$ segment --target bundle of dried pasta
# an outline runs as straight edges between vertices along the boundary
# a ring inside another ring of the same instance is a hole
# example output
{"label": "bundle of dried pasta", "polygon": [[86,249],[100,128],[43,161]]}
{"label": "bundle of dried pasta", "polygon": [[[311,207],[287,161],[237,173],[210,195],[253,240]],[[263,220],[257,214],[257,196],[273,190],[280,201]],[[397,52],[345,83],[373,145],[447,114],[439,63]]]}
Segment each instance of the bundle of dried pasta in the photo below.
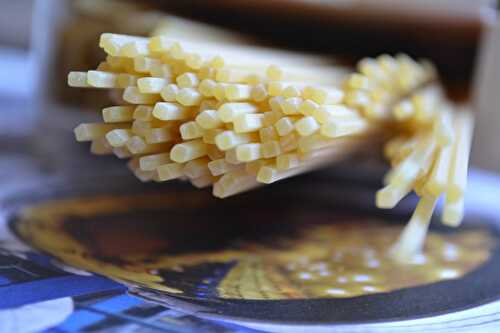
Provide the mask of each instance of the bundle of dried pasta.
{"label": "bundle of dried pasta", "polygon": [[414,241],[416,232],[424,235],[436,198],[446,191],[445,221],[456,224],[460,220],[471,120],[466,114],[454,115],[436,83],[436,72],[428,62],[417,62],[404,55],[393,57],[385,55],[359,62],[359,71],[337,66],[328,66],[325,59],[306,55],[240,45],[232,46],[170,39],[164,36],[145,38],[103,33],[99,44],[109,56],[94,71],[69,73],[70,86],[110,89],[117,105],[103,109],[104,123],[82,124],[75,129],[77,141],[92,141],[91,151],[96,154],[114,154],[121,158],[130,158],[129,166],[140,180],[164,181],[174,179],[187,179],[196,187],[213,186],[213,195],[222,198],[320,167],[346,155],[391,128],[392,139],[386,145],[386,152],[394,167],[387,178],[387,186],[377,194],[377,205],[386,208],[392,207],[414,188],[423,198],[396,248],[398,253],[416,252],[422,244]]}
{"label": "bundle of dried pasta", "polygon": [[391,163],[392,168],[385,177],[385,187],[378,191],[376,197],[376,205],[380,208],[392,208],[413,190],[421,198],[416,209],[397,243],[392,248],[392,253],[397,259],[407,260],[422,250],[429,223],[439,197],[445,195],[445,201],[442,222],[450,226],[459,226],[464,214],[464,195],[467,179],[467,173],[473,126],[473,119],[471,113],[465,110],[460,110],[449,103],[435,79],[435,72],[430,64],[424,62],[419,65],[408,57],[400,56],[398,63],[388,56],[381,56],[377,60],[367,59],[361,61],[358,67],[359,73],[352,74],[345,83],[346,94],[345,103],[350,106],[362,111],[367,119],[381,119],[392,127],[391,137],[385,146],[384,153]]}
{"label": "bundle of dried pasta", "polygon": [[108,55],[95,71],[69,73],[70,86],[111,89],[118,105],[103,109],[104,124],[81,124],[75,131],[78,141],[92,141],[92,151],[99,154],[115,153],[118,157],[131,157],[129,165],[141,180],[163,181],[185,177],[198,187],[214,185],[214,196],[225,197],[250,189],[262,183],[270,183],[320,166],[348,152],[361,144],[360,137],[370,134],[375,128],[355,110],[342,104],[344,95],[341,84],[348,73],[347,69],[325,66],[325,59],[286,52],[250,47],[217,46],[193,41],[181,42],[157,35],[151,39],[103,33],[100,44]]}
{"label": "bundle of dried pasta", "polygon": [[464,194],[467,181],[467,171],[473,127],[473,119],[471,113],[465,110],[452,112],[452,107],[443,100],[437,87],[431,86],[414,95],[409,99],[398,104],[394,110],[395,117],[400,117],[402,113],[408,118],[403,121],[405,129],[397,136],[391,139],[385,146],[385,154],[391,162],[392,168],[385,178],[386,186],[377,193],[377,206],[383,208],[392,208],[411,191],[415,191],[420,198],[416,210],[397,243],[393,247],[394,256],[404,260],[421,251],[433,211],[440,196],[445,197],[442,219],[443,223],[450,226],[459,226],[464,214]]}

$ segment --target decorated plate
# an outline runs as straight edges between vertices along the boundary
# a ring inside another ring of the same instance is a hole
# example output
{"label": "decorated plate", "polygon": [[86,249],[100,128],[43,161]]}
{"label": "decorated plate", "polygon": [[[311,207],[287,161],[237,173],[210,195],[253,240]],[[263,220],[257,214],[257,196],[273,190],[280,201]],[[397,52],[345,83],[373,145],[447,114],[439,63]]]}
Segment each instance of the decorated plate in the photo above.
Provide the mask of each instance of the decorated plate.
{"label": "decorated plate", "polygon": [[342,182],[328,174],[316,173],[222,200],[213,198],[208,190],[195,190],[185,184],[139,184],[129,177],[103,177],[74,181],[62,180],[30,186],[2,199],[2,207],[8,215],[10,228],[27,244],[49,255],[60,264],[103,275],[127,285],[134,294],[164,304],[175,304],[195,312],[227,318],[265,322],[303,324],[363,323],[424,317],[460,310],[497,299],[500,294],[500,251],[497,232],[491,219],[469,219],[458,229],[445,228],[433,222],[424,253],[406,264],[397,264],[387,256],[387,250],[395,240],[409,216],[404,211],[388,213],[375,210],[372,204],[373,190],[352,182]]}

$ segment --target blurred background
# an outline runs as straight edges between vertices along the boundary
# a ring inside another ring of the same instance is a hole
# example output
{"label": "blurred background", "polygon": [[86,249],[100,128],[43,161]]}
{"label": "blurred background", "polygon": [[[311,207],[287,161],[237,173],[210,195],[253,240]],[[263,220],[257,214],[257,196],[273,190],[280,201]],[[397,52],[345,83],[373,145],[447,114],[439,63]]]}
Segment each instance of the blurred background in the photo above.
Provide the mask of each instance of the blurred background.
{"label": "blurred background", "polygon": [[22,177],[26,174],[91,172],[97,168],[119,171],[125,169],[111,157],[91,156],[86,145],[78,145],[73,138],[73,128],[79,123],[99,118],[98,110],[108,104],[102,91],[66,88],[66,77],[69,70],[84,70],[95,67],[104,56],[96,45],[102,31],[148,36],[163,33],[176,26],[182,36],[182,25],[187,23],[181,17],[231,29],[260,44],[330,55],[343,62],[353,63],[363,57],[387,53],[406,52],[412,56],[429,58],[435,62],[450,94],[455,100],[472,102],[477,112],[476,136],[473,151],[473,166],[500,173],[500,152],[497,147],[500,118],[498,87],[500,83],[500,29],[497,18],[498,3],[493,0],[276,0],[271,1],[197,0],[165,0],[143,1],[99,0],[0,0],[0,96],[2,120],[0,124],[0,180]]}

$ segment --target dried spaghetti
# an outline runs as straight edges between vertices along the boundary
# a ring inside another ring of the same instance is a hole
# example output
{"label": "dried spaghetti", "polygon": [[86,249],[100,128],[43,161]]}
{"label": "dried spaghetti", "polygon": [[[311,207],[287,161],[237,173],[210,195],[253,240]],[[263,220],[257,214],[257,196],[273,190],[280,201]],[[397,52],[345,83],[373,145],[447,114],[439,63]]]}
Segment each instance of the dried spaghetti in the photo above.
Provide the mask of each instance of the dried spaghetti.
{"label": "dried spaghetti", "polygon": [[390,125],[396,129],[384,150],[393,167],[386,178],[386,186],[377,193],[377,206],[391,209],[412,190],[422,198],[410,222],[393,250],[397,257],[405,258],[421,250],[428,224],[437,199],[442,193],[447,197],[442,221],[450,225],[458,225],[463,215],[463,201],[472,128],[472,120],[468,112],[455,112],[438,85],[434,68],[425,61],[417,62],[404,55],[393,57],[386,55],[360,61],[358,71],[338,66],[327,66],[324,58],[248,46],[218,45],[190,40],[176,40],[161,36],[146,38],[103,33],[99,44],[108,55],[95,71],[69,73],[70,86],[122,90],[122,104],[103,109],[103,124],[82,124],[75,129],[77,141],[92,141],[92,151],[99,154],[114,154],[121,158],[130,158],[129,167],[141,181],[165,181],[175,179],[187,179],[196,187],[213,186],[213,195],[223,198],[308,171],[323,166],[356,150],[376,137]]}

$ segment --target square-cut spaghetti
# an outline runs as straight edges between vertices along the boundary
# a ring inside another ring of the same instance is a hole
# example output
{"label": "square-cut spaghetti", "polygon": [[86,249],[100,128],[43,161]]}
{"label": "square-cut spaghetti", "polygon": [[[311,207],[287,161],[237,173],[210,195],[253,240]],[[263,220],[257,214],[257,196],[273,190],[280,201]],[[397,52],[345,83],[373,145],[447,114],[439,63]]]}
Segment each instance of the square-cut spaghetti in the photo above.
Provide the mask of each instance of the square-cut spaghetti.
{"label": "square-cut spaghetti", "polygon": [[383,55],[375,59],[365,59],[359,62],[357,69],[328,65],[325,58],[237,44],[219,44],[188,40],[171,39],[164,35],[148,38],[103,33],[99,43],[108,56],[94,71],[69,73],[68,84],[75,87],[110,89],[121,92],[122,103],[103,109],[103,123],[79,125],[75,130],[77,141],[92,141],[92,152],[98,154],[114,154],[121,158],[130,158],[128,166],[140,180],[161,182],[174,179],[187,179],[198,188],[213,186],[213,195],[223,198],[318,168],[344,157],[379,138],[389,137],[384,152],[392,167],[385,179],[385,185],[376,195],[377,207],[391,208],[413,190],[421,199],[410,221],[392,251],[396,258],[405,259],[421,250],[429,222],[438,197],[446,196],[442,222],[456,227],[463,217],[465,188],[473,122],[470,112],[459,109],[447,100],[438,82],[436,71],[428,61],[416,61],[404,55]]}

